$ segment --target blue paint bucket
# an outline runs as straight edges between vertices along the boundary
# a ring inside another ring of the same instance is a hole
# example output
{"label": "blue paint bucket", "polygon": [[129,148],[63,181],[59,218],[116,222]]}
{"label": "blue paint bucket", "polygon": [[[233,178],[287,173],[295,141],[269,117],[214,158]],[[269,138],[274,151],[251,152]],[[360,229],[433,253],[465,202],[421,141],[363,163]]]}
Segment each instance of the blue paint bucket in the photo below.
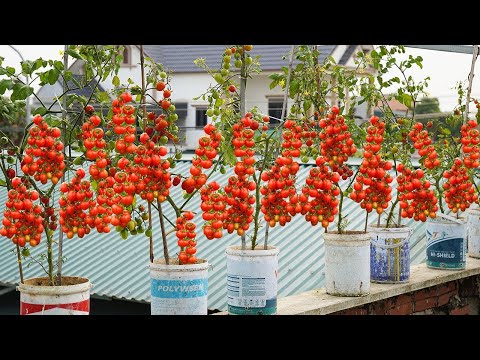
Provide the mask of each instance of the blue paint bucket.
{"label": "blue paint bucket", "polygon": [[151,289],[151,315],[207,315],[208,276],[209,263],[205,260],[199,258],[196,264],[181,265],[175,264],[166,265],[165,259],[156,259],[154,263],[150,263]]}
{"label": "blue paint bucket", "polygon": [[427,256],[426,265],[430,268],[453,270],[458,270],[465,269],[466,263],[466,248],[467,232],[466,219],[461,218],[459,219],[441,213],[437,213],[437,218],[433,219],[428,219],[426,225],[426,235],[427,243],[426,248]]}
{"label": "blue paint bucket", "polygon": [[411,228],[404,226],[393,228],[387,228],[383,226],[369,226],[368,231],[371,235],[370,270],[371,268],[370,281],[377,283],[403,283],[408,282],[410,275],[410,253],[409,240],[413,232]]}

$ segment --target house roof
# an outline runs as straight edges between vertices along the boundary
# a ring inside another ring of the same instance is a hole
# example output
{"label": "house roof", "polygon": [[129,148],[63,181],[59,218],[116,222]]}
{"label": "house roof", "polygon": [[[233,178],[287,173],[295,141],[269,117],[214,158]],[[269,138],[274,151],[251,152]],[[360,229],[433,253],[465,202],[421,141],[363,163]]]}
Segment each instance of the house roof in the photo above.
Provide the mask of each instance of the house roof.
{"label": "house roof", "polygon": [[[78,89],[77,90],[77,85],[71,80],[70,79],[67,83],[68,88],[72,89],[76,89],[67,93],[69,94],[76,94],[80,96],[90,97],[95,86],[98,80],[99,79],[93,79],[87,84],[85,84],[85,75],[73,74],[72,77],[83,86],[82,88]],[[99,91],[103,92],[105,91],[100,82],[97,87]],[[63,87],[63,85],[64,84],[59,81],[62,85]]]}
{"label": "house roof", "polygon": [[[92,295],[143,302],[150,302],[150,280],[148,267],[149,247],[147,238],[142,235],[132,236],[123,241],[114,230],[106,235],[94,231],[84,238],[64,239],[64,254],[67,259],[64,265],[64,274],[88,277],[93,284]],[[286,227],[275,227],[270,230],[270,244],[279,247],[279,272],[278,295],[284,297],[324,286],[324,243],[322,239],[323,229],[318,225],[314,227],[298,214]],[[209,273],[209,285],[208,308],[226,310],[226,264],[225,247],[232,245],[237,245],[241,242],[237,236],[226,234],[223,238],[209,241],[199,234],[198,241],[198,256],[208,260],[212,267]],[[0,285],[18,285],[19,279],[16,258],[12,252],[14,247],[10,240],[0,236]],[[416,224],[411,220],[404,223],[416,228],[410,242],[412,264],[425,261],[425,232],[423,223]],[[353,201],[347,200],[344,204],[344,214],[349,218],[348,229],[364,228],[365,212]],[[160,226],[154,226],[154,250],[157,257],[162,256]],[[24,267],[25,278],[43,275],[39,266],[34,264],[28,268]],[[188,174],[191,165],[191,161],[180,161],[175,168],[175,173]],[[303,184],[312,166],[303,164],[298,173],[298,183]],[[174,257],[177,252],[176,237],[169,236],[169,254]],[[6,188],[0,187],[0,214],[3,214],[7,193]],[[216,174],[211,177],[222,184],[234,171],[228,170],[226,175]],[[31,251],[32,255],[45,253],[45,236],[41,244]],[[194,197],[187,209],[200,209],[200,197]],[[164,214],[171,219],[175,215],[167,203],[164,207]],[[181,201],[182,193],[176,189],[172,193],[173,201]],[[201,216],[196,216],[197,229],[201,224]],[[361,159],[352,159],[352,163],[359,165]],[[396,185],[394,180],[392,194],[395,198]],[[155,215],[154,222],[158,219]]]}
{"label": "house roof", "polygon": [[[402,112],[406,112],[408,109],[408,107],[397,100],[395,99],[390,99],[392,100],[388,100],[387,102],[390,107],[392,111]],[[382,107],[383,105],[382,101],[380,99],[377,105],[378,107]]]}
{"label": "house roof", "polygon": [[355,51],[355,49],[359,46],[357,45],[348,45],[347,49],[346,50],[341,57],[338,63],[341,65],[345,65],[351,57]]}
{"label": "house roof", "polygon": [[[145,53],[157,62],[161,63],[168,69],[178,73],[187,72],[204,72],[204,70],[194,64],[194,60],[198,58],[205,58],[206,62],[209,67],[216,68],[220,67],[221,56],[227,45],[144,45]],[[263,71],[279,70],[284,66],[288,66],[288,56],[283,60],[283,56],[287,55],[291,49],[291,45],[254,45],[252,51],[250,52],[252,56],[261,55],[260,62],[260,66]],[[319,45],[320,53],[319,62],[323,62],[325,58],[333,53],[336,45]]]}

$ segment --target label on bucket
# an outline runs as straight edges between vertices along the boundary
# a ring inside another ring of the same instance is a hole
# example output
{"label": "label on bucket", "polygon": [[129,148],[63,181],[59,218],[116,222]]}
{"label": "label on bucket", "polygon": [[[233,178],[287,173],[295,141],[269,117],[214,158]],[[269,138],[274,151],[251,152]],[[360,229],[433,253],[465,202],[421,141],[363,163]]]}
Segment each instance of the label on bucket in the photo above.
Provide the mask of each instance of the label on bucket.
{"label": "label on bucket", "polygon": [[206,296],[208,292],[208,279],[179,280],[161,280],[151,278],[151,293],[152,297],[161,298],[193,298]]}
{"label": "label on bucket", "polygon": [[20,314],[23,315],[89,315],[90,305],[90,300],[85,300],[80,302],[64,304],[35,304],[23,302],[20,302]]}
{"label": "label on bucket", "polygon": [[429,231],[428,228],[426,232],[427,238],[427,265],[431,267],[451,269],[457,269],[464,268],[466,259],[466,246],[465,237],[451,236],[445,231]]}
{"label": "label on bucket", "polygon": [[228,311],[232,314],[276,314],[278,262],[277,257],[260,257],[254,261],[239,260],[227,257],[227,293]]}

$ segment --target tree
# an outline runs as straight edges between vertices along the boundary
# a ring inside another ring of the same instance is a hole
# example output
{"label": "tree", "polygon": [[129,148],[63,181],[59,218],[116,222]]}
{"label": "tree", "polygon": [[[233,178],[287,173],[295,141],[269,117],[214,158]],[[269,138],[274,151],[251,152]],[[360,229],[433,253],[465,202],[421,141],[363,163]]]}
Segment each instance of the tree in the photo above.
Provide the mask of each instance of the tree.
{"label": "tree", "polygon": [[431,98],[425,97],[421,99],[417,105],[415,110],[416,114],[427,114],[438,113],[442,111],[440,111],[439,102],[438,98]]}

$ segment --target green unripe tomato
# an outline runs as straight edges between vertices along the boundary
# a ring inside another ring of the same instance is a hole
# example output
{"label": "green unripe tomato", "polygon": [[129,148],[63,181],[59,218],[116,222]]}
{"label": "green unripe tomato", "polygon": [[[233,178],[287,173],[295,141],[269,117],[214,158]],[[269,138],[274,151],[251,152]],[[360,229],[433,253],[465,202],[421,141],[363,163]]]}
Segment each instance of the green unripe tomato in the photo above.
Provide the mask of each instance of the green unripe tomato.
{"label": "green unripe tomato", "polygon": [[301,160],[303,163],[307,163],[309,161],[309,157],[307,156],[303,156],[301,159]]}
{"label": "green unripe tomato", "polygon": [[169,120],[172,121],[177,121],[178,119],[178,115],[175,113],[169,115]]}
{"label": "green unripe tomato", "polygon": [[223,59],[225,63],[230,63],[231,59],[231,56],[227,55],[225,55]]}
{"label": "green unripe tomato", "polygon": [[162,144],[166,144],[168,141],[169,140],[167,136],[163,135],[160,139],[160,143]]}
{"label": "green unripe tomato", "polygon": [[182,152],[178,152],[175,154],[175,158],[178,160],[182,159],[182,154],[183,156]]}
{"label": "green unripe tomato", "polygon": [[220,72],[223,77],[226,77],[228,75],[229,71],[229,70],[223,68]]}
{"label": "green unripe tomato", "polygon": [[242,63],[240,59],[236,59],[234,63],[235,67],[240,68],[242,65]]}
{"label": "green unripe tomato", "polygon": [[12,164],[16,163],[15,162],[15,158],[11,156],[8,156],[7,159],[7,163]]}
{"label": "green unripe tomato", "polygon": [[220,84],[224,82],[224,78],[223,78],[222,74],[218,73],[217,72],[214,76],[215,81]]}
{"label": "green unripe tomato", "polygon": [[130,220],[127,224],[127,226],[128,230],[132,231],[136,226],[136,222],[132,220]]}
{"label": "green unripe tomato", "polygon": [[219,114],[220,116],[220,109],[219,108],[215,108],[214,113],[214,115],[218,116]]}
{"label": "green unripe tomato", "polygon": [[137,229],[137,233],[141,234],[145,232],[145,228],[141,226],[140,225]]}
{"label": "green unripe tomato", "polygon": [[223,68],[228,70],[229,68],[230,70],[230,63],[224,63],[223,66]]}
{"label": "green unripe tomato", "polygon": [[172,103],[168,109],[169,111],[174,112],[176,109],[175,105],[173,104]]}
{"label": "green unripe tomato", "polygon": [[160,72],[159,76],[163,79],[165,79],[167,76],[166,72],[162,72],[164,71]]}
{"label": "green unripe tomato", "polygon": [[251,65],[253,60],[252,59],[250,56],[247,56],[245,60],[246,65]]}
{"label": "green unripe tomato", "polygon": [[143,213],[141,216],[141,218],[145,221],[149,219],[149,217],[148,213]]}
{"label": "green unripe tomato", "polygon": [[208,117],[212,117],[214,113],[214,110],[211,108],[209,108],[206,112],[206,113]]}
{"label": "green unripe tomato", "polygon": [[151,237],[152,235],[152,230],[153,229],[149,228],[145,231],[145,235],[148,237]]}
{"label": "green unripe tomato", "polygon": [[212,97],[215,99],[218,99],[219,95],[219,93],[218,92],[214,90],[212,93]]}

